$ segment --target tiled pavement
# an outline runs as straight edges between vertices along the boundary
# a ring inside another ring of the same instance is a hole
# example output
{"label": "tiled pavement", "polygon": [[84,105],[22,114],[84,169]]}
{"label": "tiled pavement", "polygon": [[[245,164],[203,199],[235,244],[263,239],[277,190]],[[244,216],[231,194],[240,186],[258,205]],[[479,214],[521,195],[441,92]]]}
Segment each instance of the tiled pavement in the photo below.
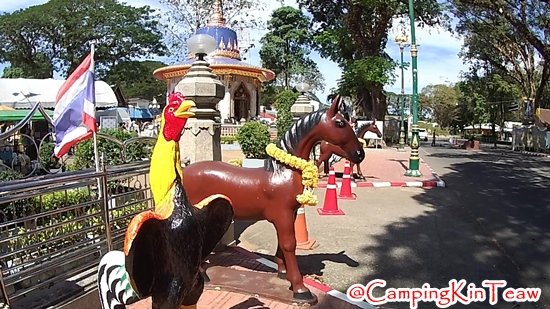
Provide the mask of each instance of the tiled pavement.
{"label": "tiled pavement", "polygon": [[[251,292],[247,294],[229,291],[223,288],[219,289],[207,285],[197,305],[197,309],[242,309],[246,308],[265,309],[278,309],[303,308],[304,306],[300,306],[275,300],[261,295],[255,295]],[[272,262],[258,256],[251,252],[239,247],[229,247],[222,251],[217,252],[210,256],[209,261],[209,267],[220,266],[227,267],[244,271],[250,271],[270,273],[276,274],[271,266]],[[334,291],[329,287],[306,277],[303,281],[318,298],[318,304],[311,306],[305,306],[310,308],[340,308],[344,309],[359,308],[372,308],[364,303],[360,307],[338,298],[346,295]],[[148,298],[127,307],[131,309],[147,309],[151,308],[151,299]],[[253,287],[260,284],[257,282],[245,282],[251,287],[250,290],[253,291]]]}
{"label": "tiled pavement", "polygon": [[[444,183],[426,163],[420,158],[420,167],[421,177],[408,177],[404,175],[409,165],[410,150],[407,147],[407,151],[401,152],[394,148],[385,148],[381,149],[369,148],[365,148],[366,158],[361,164],[361,169],[364,176],[365,180],[356,179],[352,186],[357,187],[443,187]],[[344,159],[333,165],[336,173],[341,175],[344,171],[345,159]],[[327,178],[325,177],[319,181],[319,187],[326,187]],[[358,173],[355,166],[353,173]],[[320,175],[324,175],[321,167]],[[336,181],[339,183],[340,179]]]}

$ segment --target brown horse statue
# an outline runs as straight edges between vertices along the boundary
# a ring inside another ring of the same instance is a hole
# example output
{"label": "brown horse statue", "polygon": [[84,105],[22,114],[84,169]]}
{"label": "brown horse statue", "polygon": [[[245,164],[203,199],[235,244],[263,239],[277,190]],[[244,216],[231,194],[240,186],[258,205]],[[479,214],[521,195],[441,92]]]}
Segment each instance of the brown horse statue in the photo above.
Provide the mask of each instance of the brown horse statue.
{"label": "brown horse statue", "polygon": [[[304,188],[300,171],[268,158],[262,168],[244,168],[218,161],[203,161],[194,163],[184,168],[184,187],[192,203],[196,203],[213,194],[222,194],[228,197],[232,202],[235,218],[243,220],[267,220],[273,224],[277,232],[278,245],[275,257],[280,278],[285,278],[291,282],[295,301],[315,301],[315,297],[304,284],[295,255],[296,243],[294,224],[297,210],[300,206],[296,199],[297,195],[302,193]],[[339,98],[335,98],[328,109],[320,110],[308,114],[297,120],[283,136],[278,143],[279,148],[308,161],[312,147],[320,141],[325,140],[342,148],[348,158],[355,163],[362,162],[365,154],[351,126],[338,111]]]}
{"label": "brown horse statue", "polygon": [[[328,173],[329,167],[329,160],[332,155],[336,155],[340,157],[347,158],[345,151],[339,147],[326,141],[322,141],[319,146],[320,152],[318,160],[316,162],[317,168],[324,162],[324,169],[325,177]],[[382,135],[376,124],[376,119],[371,122],[367,122],[356,128],[355,132],[358,138],[362,138],[367,132],[371,132],[376,134],[381,139]],[[354,162],[350,162],[351,173],[353,174],[354,166],[357,166],[357,176],[362,179],[366,179],[363,175],[361,170],[360,163],[356,164]]]}

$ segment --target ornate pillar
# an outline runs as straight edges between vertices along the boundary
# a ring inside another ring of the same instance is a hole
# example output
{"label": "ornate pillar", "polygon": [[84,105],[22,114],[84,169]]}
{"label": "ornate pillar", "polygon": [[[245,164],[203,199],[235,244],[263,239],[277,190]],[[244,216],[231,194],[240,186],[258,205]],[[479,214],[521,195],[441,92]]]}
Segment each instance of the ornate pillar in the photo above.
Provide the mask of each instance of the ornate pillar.
{"label": "ornate pillar", "polygon": [[296,86],[297,90],[301,93],[294,104],[291,107],[291,112],[294,121],[298,120],[302,116],[312,112],[313,110],[313,106],[310,102],[310,98],[305,94],[310,90],[310,86],[306,83],[301,83]]}
{"label": "ornate pillar", "polygon": [[215,49],[215,41],[211,36],[200,34],[194,36],[189,39],[189,50],[198,55],[198,60],[194,62],[185,77],[177,83],[175,90],[183,93],[185,97],[195,102],[196,108],[194,109],[195,117],[188,120],[182,137],[180,140],[181,158],[183,162],[190,161],[191,163],[199,161],[214,160],[221,161],[221,155],[220,135],[221,131],[220,113],[216,108],[216,104],[225,96],[225,87],[208,66],[210,65],[204,60],[204,56],[211,50]]}
{"label": "ornate pillar", "polygon": [[404,175],[414,177],[421,177],[422,175],[419,169],[419,148],[420,144],[418,128],[418,85],[417,50],[415,31],[414,5],[413,0],[409,0],[409,14],[411,26],[411,48],[413,87],[412,100],[412,136],[410,144],[411,148],[411,152],[409,160],[409,168]]}

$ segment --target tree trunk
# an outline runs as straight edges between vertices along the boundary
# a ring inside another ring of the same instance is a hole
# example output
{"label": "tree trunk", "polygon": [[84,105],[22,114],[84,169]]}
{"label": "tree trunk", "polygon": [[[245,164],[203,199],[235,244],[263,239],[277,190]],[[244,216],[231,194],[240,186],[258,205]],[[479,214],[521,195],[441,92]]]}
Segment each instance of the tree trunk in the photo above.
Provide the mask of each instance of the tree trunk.
{"label": "tree trunk", "polygon": [[386,98],[383,92],[383,85],[377,84],[370,84],[372,85],[367,85],[367,87],[369,94],[367,98],[368,102],[367,106],[371,109],[365,112],[371,117],[369,118],[373,119],[384,120],[387,108],[386,102]]}
{"label": "tree trunk", "polygon": [[534,109],[541,106],[541,101],[545,87],[548,82],[548,80],[550,77],[550,64],[548,61],[544,61],[544,63],[542,73],[541,80],[536,92],[534,104]]}

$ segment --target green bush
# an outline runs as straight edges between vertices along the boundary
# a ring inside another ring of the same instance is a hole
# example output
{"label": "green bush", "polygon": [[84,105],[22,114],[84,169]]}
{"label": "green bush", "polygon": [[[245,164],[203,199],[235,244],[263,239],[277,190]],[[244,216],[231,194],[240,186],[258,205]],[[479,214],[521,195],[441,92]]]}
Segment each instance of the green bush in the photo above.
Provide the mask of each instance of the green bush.
{"label": "green bush", "polygon": [[53,169],[61,167],[60,166],[59,159],[58,159],[53,155],[55,146],[54,142],[46,142],[41,146],[39,156],[40,163],[44,169],[49,170]]}
{"label": "green bush", "polygon": [[239,130],[237,134],[237,140],[240,145],[242,151],[246,158],[252,158],[263,159],[267,157],[265,149],[270,142],[270,137],[269,132],[267,126],[256,121],[251,121],[244,124]]}
{"label": "green bush", "polygon": [[1,171],[0,172],[0,182],[10,181],[18,179],[22,177],[23,175],[19,172],[10,169],[6,169]]}
{"label": "green bush", "polygon": [[[88,209],[75,209],[67,211],[62,211],[55,215],[42,217],[35,220],[33,227],[25,226],[18,226],[16,234],[21,236],[10,242],[13,250],[44,242],[53,237],[78,231],[86,227],[85,221],[74,221],[81,211],[89,214],[98,213],[97,209],[88,206]],[[1,205],[9,220],[52,210],[59,210],[65,207],[89,201],[91,197],[89,191],[82,189],[64,191],[62,192],[56,192],[15,202],[8,205]],[[82,236],[71,236],[47,245],[49,249],[56,248],[77,242],[81,240]],[[34,234],[22,235],[32,230],[42,230]],[[54,227],[57,223],[62,225]]]}
{"label": "green bush", "polygon": [[221,139],[221,143],[224,144],[232,144],[237,141],[237,140],[236,136],[222,136]]}
{"label": "green bush", "polygon": [[297,99],[299,95],[291,90],[285,90],[277,94],[275,101],[275,107],[277,110],[277,118],[276,122],[277,130],[277,135],[280,137],[284,136],[284,133],[289,129],[293,122],[293,118],[291,112],[291,107]]}
{"label": "green bush", "polygon": [[241,159],[232,159],[231,161],[230,159],[228,163],[236,166],[242,167],[243,160]]}
{"label": "green bush", "polygon": [[[86,228],[96,227],[87,233],[96,237],[104,234],[104,227],[100,216],[101,206],[93,205],[60,212],[53,216],[41,217],[34,221],[34,226],[19,226],[8,234],[20,236],[10,242],[10,250],[15,250],[32,245],[42,243],[53,237],[73,233]],[[84,189],[78,189],[60,192],[56,192],[15,202],[8,205],[0,205],[0,210],[4,211],[8,220],[52,210],[60,210],[66,207],[94,200],[96,196],[91,196],[89,191]],[[134,203],[135,199],[130,199],[123,204],[133,204],[128,206],[118,208],[111,211],[112,229],[117,230],[125,230],[133,215],[147,209],[147,202]],[[44,247],[50,250],[54,250],[81,242],[85,238],[81,233],[70,237],[65,237],[61,240],[49,243]],[[32,230],[41,230],[38,233],[26,234]],[[85,215],[90,217],[84,220],[78,219]]]}
{"label": "green bush", "polygon": [[[123,151],[123,146],[113,141],[98,137],[98,151],[100,156],[104,155],[105,161],[105,165],[112,166],[141,160],[144,158],[150,158],[153,146],[139,143],[134,143],[127,146],[124,154]],[[91,168],[95,166],[93,146],[93,139],[89,139],[77,145],[74,155],[75,155],[75,160],[73,166],[67,168],[70,170],[79,170],[87,168]],[[116,139],[121,142],[122,142],[138,136],[136,132],[131,132],[119,129],[104,129],[99,132]]]}

